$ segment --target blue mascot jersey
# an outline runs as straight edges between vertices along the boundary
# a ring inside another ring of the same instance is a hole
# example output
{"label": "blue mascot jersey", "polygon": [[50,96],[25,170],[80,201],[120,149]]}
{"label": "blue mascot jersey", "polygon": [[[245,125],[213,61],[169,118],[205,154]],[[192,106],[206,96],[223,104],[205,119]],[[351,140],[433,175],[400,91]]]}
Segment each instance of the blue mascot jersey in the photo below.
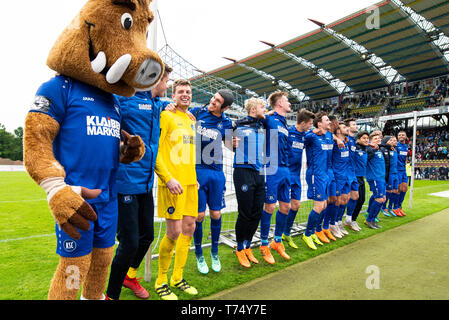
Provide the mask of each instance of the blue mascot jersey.
{"label": "blue mascot jersey", "polygon": [[121,118],[120,114],[119,103],[113,95],[99,89],[64,76],[58,75],[40,86],[36,94],[35,100],[29,112],[39,112],[47,114],[56,120],[60,125],[60,130],[53,143],[54,156],[64,168],[66,173],[65,182],[69,185],[82,186],[92,189],[101,189],[102,193],[95,199],[88,200],[89,203],[109,202],[116,199],[116,175],[119,163],[120,125]]}

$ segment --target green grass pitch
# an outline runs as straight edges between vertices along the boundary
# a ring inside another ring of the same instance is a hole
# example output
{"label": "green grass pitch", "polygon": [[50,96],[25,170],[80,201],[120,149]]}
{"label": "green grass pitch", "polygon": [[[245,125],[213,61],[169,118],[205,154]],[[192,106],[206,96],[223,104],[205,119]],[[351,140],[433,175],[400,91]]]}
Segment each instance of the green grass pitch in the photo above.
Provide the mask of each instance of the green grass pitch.
{"label": "green grass pitch", "polygon": [[[55,252],[56,248],[54,221],[48,208],[45,192],[24,172],[0,172],[0,300],[46,300],[50,282],[58,262],[58,257]],[[300,247],[297,251],[287,247],[287,251],[291,257],[290,261],[284,260],[275,252],[276,265],[269,265],[264,262],[258,250],[254,250],[256,256],[260,261],[259,265],[246,269],[239,265],[231,247],[220,245],[220,255],[223,267],[221,273],[210,271],[208,275],[200,275],[197,270],[193,252],[191,252],[184,272],[185,278],[201,292],[196,298],[200,298],[276,271],[358,240],[439,211],[449,206],[447,199],[428,195],[434,192],[449,190],[449,181],[415,181],[413,208],[408,208],[409,199],[408,192],[403,206],[408,215],[401,218],[386,218],[380,213],[382,230],[372,230],[363,226],[363,216],[359,216],[359,224],[364,229],[359,233],[351,233],[342,239],[322,247],[315,251],[309,250],[298,236],[293,238]],[[150,299],[158,299],[154,289],[154,283],[157,273],[157,258],[152,263],[152,278],[149,283],[142,280],[141,284],[150,292]],[[123,288],[121,298],[123,300],[137,299],[129,289]],[[210,263],[209,248],[204,248],[206,262]],[[144,276],[143,262],[138,273],[139,278]],[[176,292],[181,299],[190,299],[190,296]],[[155,238],[159,232],[159,225],[155,224]],[[207,234],[209,229],[206,223],[204,233]],[[161,236],[165,233],[162,227]]]}

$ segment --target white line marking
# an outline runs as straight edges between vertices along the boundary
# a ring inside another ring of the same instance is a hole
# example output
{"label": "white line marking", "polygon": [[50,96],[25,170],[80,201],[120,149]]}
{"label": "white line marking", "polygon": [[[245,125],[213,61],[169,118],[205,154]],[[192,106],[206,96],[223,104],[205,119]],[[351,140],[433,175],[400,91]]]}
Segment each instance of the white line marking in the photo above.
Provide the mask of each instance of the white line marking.
{"label": "white line marking", "polygon": [[8,242],[24,240],[36,238],[46,237],[53,236],[56,234],[54,233],[52,234],[48,234],[38,235],[27,237],[18,238],[14,239],[10,239],[0,240],[0,243],[4,243]]}
{"label": "white line marking", "polygon": [[9,203],[26,202],[33,202],[46,201],[47,199],[43,198],[45,199],[41,199],[27,200],[18,200],[4,201],[0,201],[0,203]]}

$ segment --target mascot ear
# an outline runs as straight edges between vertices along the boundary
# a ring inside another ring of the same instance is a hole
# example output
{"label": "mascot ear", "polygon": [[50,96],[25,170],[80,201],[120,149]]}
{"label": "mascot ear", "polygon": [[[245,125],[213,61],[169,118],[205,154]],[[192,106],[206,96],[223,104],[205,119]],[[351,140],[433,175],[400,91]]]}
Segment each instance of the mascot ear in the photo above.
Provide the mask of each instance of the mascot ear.
{"label": "mascot ear", "polygon": [[150,90],[160,79],[164,70],[164,66],[160,57],[147,47],[147,28],[153,18],[153,14],[149,8],[150,0],[89,0],[72,22],[59,37],[51,50],[47,60],[47,65],[57,72],[97,87],[105,91],[125,96],[131,96],[137,91]]}

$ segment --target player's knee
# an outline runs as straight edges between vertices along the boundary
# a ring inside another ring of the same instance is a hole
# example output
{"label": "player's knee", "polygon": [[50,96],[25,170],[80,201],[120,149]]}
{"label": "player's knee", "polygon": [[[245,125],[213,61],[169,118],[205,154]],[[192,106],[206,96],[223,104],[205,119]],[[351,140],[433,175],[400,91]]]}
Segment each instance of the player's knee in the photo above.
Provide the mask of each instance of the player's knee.
{"label": "player's knee", "polygon": [[210,211],[210,215],[211,219],[216,220],[220,219],[221,215],[221,211],[211,210]]}
{"label": "player's knee", "polygon": [[197,222],[201,222],[203,221],[205,216],[205,212],[199,212],[197,217],[196,220]]}
{"label": "player's knee", "polygon": [[289,212],[290,208],[290,203],[284,202],[280,202],[279,207],[279,209],[282,213],[287,214]]}
{"label": "player's knee", "polygon": [[300,207],[300,201],[296,200],[291,200],[290,206],[293,211],[298,211]]}
{"label": "player's knee", "polygon": [[276,205],[275,203],[265,203],[264,208],[265,211],[269,213],[273,213],[275,209]]}

